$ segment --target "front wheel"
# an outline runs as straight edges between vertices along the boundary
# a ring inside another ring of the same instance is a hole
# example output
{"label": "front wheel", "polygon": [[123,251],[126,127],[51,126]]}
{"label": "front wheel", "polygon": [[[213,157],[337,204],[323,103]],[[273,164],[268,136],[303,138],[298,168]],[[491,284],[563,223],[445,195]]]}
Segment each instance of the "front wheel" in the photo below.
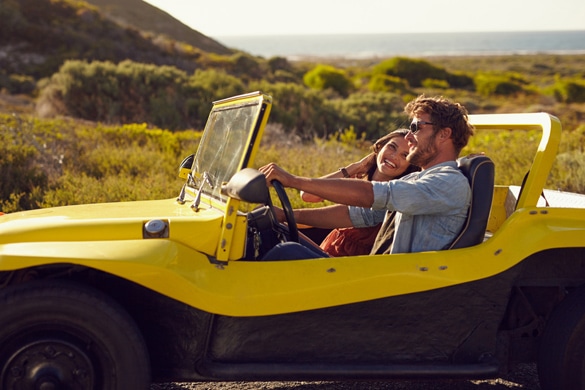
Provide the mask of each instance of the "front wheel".
{"label": "front wheel", "polygon": [[100,389],[111,390],[134,389],[147,389],[150,383],[150,364],[147,350],[141,334],[131,317],[114,301],[98,291],[62,281],[41,281],[8,288],[0,292],[0,389]]}
{"label": "front wheel", "polygon": [[580,288],[566,297],[552,313],[544,331],[539,353],[538,366],[539,379],[542,390],[585,390],[585,288]]}

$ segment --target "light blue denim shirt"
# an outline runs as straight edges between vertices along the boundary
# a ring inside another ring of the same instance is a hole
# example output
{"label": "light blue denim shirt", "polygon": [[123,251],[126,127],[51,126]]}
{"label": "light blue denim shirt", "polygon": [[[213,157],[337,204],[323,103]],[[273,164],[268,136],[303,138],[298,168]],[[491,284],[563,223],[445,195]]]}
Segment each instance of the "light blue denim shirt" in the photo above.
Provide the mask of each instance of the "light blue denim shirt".
{"label": "light blue denim shirt", "polygon": [[359,227],[371,226],[382,222],[388,210],[397,211],[395,233],[391,253],[400,253],[430,251],[443,249],[453,241],[460,231],[466,219],[471,199],[471,191],[467,178],[460,172],[455,161],[448,161],[419,172],[415,172],[400,179],[386,182],[372,182],[374,193],[374,201],[371,208],[349,206],[349,216],[354,226]]}

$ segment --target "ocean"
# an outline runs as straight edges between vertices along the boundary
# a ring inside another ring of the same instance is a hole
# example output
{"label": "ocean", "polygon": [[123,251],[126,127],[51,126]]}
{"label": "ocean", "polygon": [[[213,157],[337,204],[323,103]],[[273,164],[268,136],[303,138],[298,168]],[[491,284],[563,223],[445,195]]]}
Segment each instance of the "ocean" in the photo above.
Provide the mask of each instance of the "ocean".
{"label": "ocean", "polygon": [[339,57],[357,59],[364,58],[383,58],[395,56],[421,57],[479,55],[515,55],[544,53],[549,54],[585,54],[585,30],[579,31],[500,32],[437,33],[348,34],[332,35],[284,35],[262,36],[231,36],[215,37],[213,38],[228,47],[266,58],[277,56],[292,59],[306,57]]}

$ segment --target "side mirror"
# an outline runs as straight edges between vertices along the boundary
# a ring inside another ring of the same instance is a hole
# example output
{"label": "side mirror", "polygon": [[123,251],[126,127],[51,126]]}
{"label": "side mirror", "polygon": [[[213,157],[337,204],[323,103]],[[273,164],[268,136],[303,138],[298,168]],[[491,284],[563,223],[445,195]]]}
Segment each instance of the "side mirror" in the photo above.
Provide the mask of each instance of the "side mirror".
{"label": "side mirror", "polygon": [[184,158],[179,167],[178,177],[183,179],[187,179],[188,178],[188,174],[191,172],[194,160],[195,154],[192,154]]}
{"label": "side mirror", "polygon": [[225,195],[236,199],[250,203],[268,204],[271,202],[270,195],[266,182],[266,177],[262,173],[255,169],[251,168],[245,168],[233,175],[229,182],[222,186],[221,192]]}

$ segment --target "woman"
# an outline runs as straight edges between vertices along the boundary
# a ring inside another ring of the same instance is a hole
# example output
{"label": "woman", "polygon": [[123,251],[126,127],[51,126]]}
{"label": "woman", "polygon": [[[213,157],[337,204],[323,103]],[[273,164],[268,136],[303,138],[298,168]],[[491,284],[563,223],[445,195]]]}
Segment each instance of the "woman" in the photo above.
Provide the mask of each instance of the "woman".
{"label": "woman", "polygon": [[[362,159],[323,177],[326,178],[363,178],[370,181],[386,181],[399,178],[419,169],[406,161],[409,150],[407,142],[404,138],[409,131],[405,129],[398,129],[377,140],[371,148],[372,153]],[[352,256],[369,254],[381,224],[372,227],[360,228],[349,227],[345,228],[337,228],[331,231],[320,244],[321,248],[331,256]],[[306,193],[301,193],[302,200],[309,202],[318,202],[324,200],[312,194]]]}

